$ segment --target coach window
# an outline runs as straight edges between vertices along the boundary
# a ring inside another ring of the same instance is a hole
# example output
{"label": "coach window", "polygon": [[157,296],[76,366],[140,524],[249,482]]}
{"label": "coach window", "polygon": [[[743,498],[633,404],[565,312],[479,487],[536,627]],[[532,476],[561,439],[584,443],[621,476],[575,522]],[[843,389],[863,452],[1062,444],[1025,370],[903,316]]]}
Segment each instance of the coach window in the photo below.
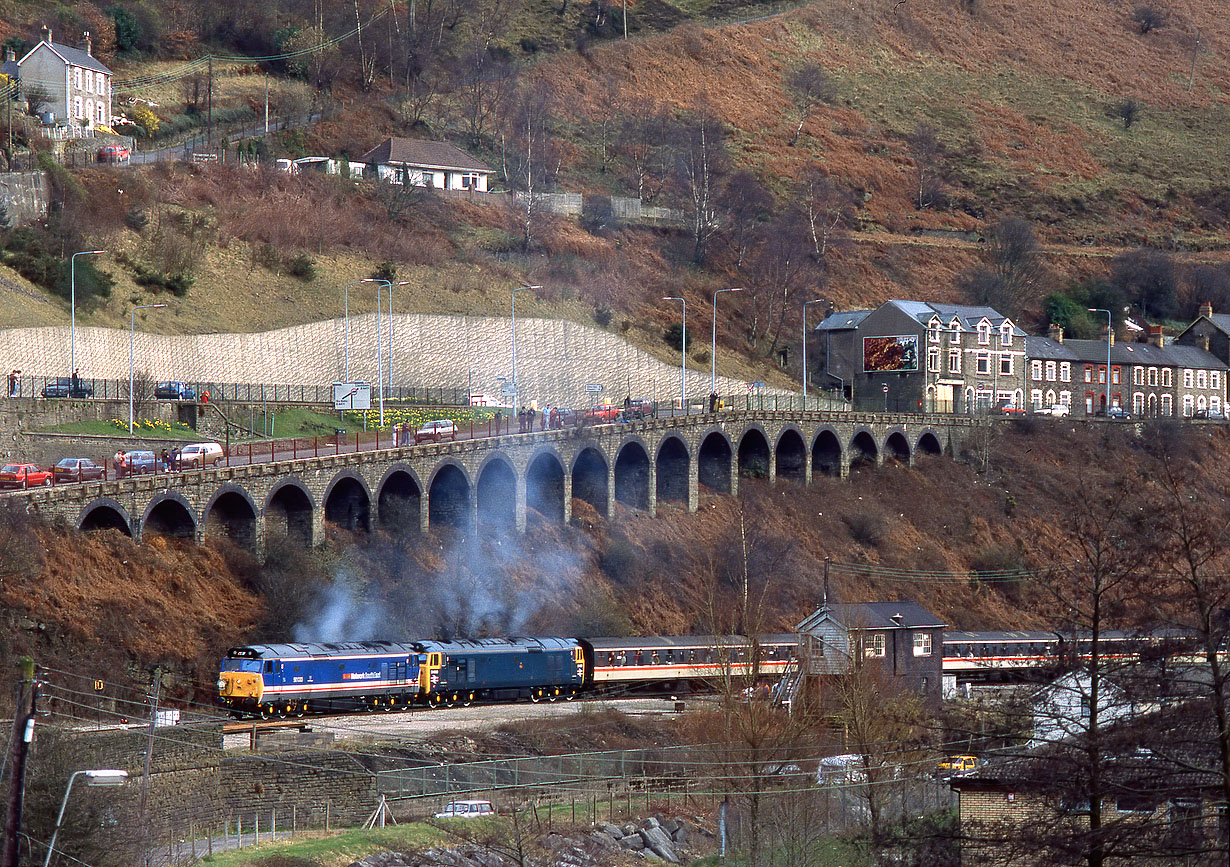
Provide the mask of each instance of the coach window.
{"label": "coach window", "polygon": [[932,656],[932,636],[928,633],[915,633],[913,637],[913,656]]}

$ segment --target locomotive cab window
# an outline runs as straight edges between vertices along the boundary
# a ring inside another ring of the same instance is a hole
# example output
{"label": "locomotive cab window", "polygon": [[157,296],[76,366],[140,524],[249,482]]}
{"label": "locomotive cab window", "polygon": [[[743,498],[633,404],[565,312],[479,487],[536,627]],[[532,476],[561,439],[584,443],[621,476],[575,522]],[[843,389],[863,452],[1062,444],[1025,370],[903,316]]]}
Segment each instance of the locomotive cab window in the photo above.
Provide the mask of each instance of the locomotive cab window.
{"label": "locomotive cab window", "polygon": [[274,669],[272,660],[267,660],[264,664],[264,673],[272,673]]}

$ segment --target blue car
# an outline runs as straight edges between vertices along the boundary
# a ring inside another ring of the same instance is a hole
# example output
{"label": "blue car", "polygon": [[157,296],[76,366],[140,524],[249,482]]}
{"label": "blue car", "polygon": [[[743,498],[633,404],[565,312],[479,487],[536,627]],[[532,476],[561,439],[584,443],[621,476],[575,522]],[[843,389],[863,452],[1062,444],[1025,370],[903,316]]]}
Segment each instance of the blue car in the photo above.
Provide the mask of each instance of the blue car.
{"label": "blue car", "polygon": [[186,383],[178,381],[167,381],[156,384],[154,395],[157,400],[197,400],[197,395],[195,389],[189,387]]}

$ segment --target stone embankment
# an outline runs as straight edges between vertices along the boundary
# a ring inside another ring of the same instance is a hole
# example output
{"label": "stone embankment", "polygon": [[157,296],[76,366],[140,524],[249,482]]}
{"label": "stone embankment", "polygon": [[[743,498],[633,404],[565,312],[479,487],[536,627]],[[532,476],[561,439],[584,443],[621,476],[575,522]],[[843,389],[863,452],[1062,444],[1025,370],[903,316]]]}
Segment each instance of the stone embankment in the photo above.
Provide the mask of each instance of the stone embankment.
{"label": "stone embankment", "polygon": [[[621,825],[600,822],[588,835],[551,833],[536,841],[539,847],[550,855],[542,861],[554,867],[601,867],[630,857],[677,864],[691,861],[693,840],[713,836],[702,828],[692,826],[680,819],[657,816]],[[428,849],[418,853],[381,852],[351,863],[350,867],[426,867],[440,865],[451,867],[515,867],[515,862],[502,852],[513,847],[467,844],[456,847]]]}

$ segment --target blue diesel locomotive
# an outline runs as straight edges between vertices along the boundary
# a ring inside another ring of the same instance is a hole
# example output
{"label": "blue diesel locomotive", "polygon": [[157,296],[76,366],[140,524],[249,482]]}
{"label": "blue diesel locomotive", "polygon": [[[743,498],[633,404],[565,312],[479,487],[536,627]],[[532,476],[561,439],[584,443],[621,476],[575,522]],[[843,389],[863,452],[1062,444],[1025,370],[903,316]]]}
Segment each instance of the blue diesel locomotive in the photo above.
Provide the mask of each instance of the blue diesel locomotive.
{"label": "blue diesel locomotive", "polygon": [[473,640],[408,642],[368,641],[321,644],[252,645],[232,648],[222,663],[218,681],[219,703],[237,717],[301,716],[307,713],[349,710],[390,711],[418,704],[437,706],[467,706],[477,700],[504,700],[526,698],[536,701],[574,698],[585,685],[585,661],[583,647],[575,640],[559,638],[493,638]]}

